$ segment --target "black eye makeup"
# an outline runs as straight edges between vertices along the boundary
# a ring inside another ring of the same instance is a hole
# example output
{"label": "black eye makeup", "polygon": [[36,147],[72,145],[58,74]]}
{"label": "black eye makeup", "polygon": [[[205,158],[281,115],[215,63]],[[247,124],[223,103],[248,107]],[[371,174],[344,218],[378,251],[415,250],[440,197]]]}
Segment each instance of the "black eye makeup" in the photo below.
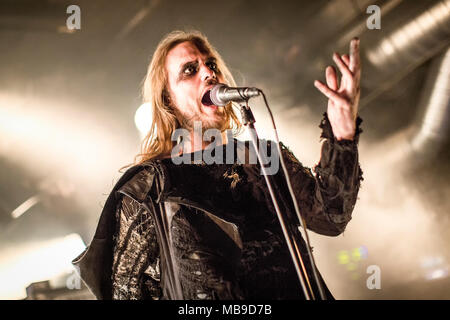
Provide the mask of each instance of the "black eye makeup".
{"label": "black eye makeup", "polygon": [[198,62],[196,61],[192,62],[189,62],[183,65],[182,69],[181,70],[181,75],[184,76],[190,76],[194,74],[198,71]]}
{"label": "black eye makeup", "polygon": [[[179,80],[190,77],[194,75],[198,72],[199,68],[199,64],[198,61],[192,61],[184,64],[181,69],[179,75]],[[214,58],[209,58],[205,63],[206,66],[211,70],[216,73],[220,73],[219,72],[216,61]]]}
{"label": "black eye makeup", "polygon": [[218,71],[218,69],[217,64],[215,59],[211,58],[212,59],[208,59],[208,61],[204,64],[213,71],[217,73]]}

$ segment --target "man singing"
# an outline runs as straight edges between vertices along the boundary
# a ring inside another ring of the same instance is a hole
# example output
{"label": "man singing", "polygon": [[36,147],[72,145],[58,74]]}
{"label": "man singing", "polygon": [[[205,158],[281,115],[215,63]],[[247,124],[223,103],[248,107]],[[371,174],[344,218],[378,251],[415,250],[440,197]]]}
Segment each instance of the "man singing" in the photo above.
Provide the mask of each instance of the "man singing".
{"label": "man singing", "polygon": [[[237,159],[209,164],[204,161],[178,162],[174,158],[181,156],[185,159],[201,159],[212,143],[202,136],[207,129],[216,129],[222,136],[214,141],[216,154],[225,156],[228,150],[249,152],[248,144],[242,143],[228,134],[232,129],[237,134],[242,127],[230,103],[224,107],[204,104],[203,97],[217,82],[234,86],[233,77],[219,54],[201,33],[176,31],[169,34],[159,44],[148,68],[143,87],[144,100],[151,103],[153,112],[152,125],[133,166],[127,170],[110,193],[102,213],[92,243],[73,262],[79,269],[82,278],[98,299],[306,299],[287,246],[259,163],[251,163]],[[354,38],[350,44],[350,55],[334,54],[333,58],[342,75],[339,81],[336,71],[331,65],[326,70],[326,84],[315,80],[315,85],[328,99],[328,108],[320,124],[323,141],[320,161],[314,169],[315,174],[300,163],[286,146],[280,145],[300,210],[308,229],[323,235],[336,236],[342,233],[350,220],[362,178],[357,149],[361,120],[358,116],[360,71],[359,40]],[[296,216],[282,169],[273,175],[275,193],[279,195],[281,209],[286,214],[299,242],[299,248],[315,298],[320,297],[305,243],[297,227]],[[334,299],[319,274],[319,280],[327,299]],[[180,130],[187,133],[181,141],[172,136]],[[195,130],[196,123],[201,123],[201,130]]]}

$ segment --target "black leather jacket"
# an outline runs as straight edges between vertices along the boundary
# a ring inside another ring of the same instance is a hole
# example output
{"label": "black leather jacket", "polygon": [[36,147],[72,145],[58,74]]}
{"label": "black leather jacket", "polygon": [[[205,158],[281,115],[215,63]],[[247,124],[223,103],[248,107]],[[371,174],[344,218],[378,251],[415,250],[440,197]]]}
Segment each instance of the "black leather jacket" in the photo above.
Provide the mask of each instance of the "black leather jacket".
{"label": "black leather jacket", "polygon": [[[299,284],[264,180],[257,165],[234,164],[230,165],[174,165],[170,159],[149,161],[141,165],[130,168],[120,179],[108,197],[92,242],[73,262],[79,269],[82,279],[98,299],[303,299],[303,293]],[[353,141],[337,141],[334,137],[326,113],[321,123],[323,143],[320,163],[314,168],[316,175],[302,165],[283,144],[282,150],[301,212],[305,218],[308,229],[323,235],[336,236],[342,233],[350,219],[356,201],[362,175],[359,165],[357,148],[362,120],[358,117],[356,134]],[[312,272],[306,250],[306,245],[297,229],[295,215],[281,170],[273,178],[281,207],[289,219],[289,224],[299,241],[302,255],[309,275],[312,280]],[[333,297],[320,277],[329,299]],[[313,283],[313,290],[318,297],[318,290]]]}

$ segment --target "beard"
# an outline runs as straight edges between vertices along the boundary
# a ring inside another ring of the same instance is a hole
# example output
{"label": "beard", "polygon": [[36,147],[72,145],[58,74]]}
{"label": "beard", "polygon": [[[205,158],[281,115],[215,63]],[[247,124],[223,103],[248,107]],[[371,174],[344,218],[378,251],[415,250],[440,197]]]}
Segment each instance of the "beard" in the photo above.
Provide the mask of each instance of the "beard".
{"label": "beard", "polygon": [[216,113],[213,118],[205,114],[198,113],[187,115],[189,114],[179,114],[177,117],[182,128],[184,128],[190,131],[194,129],[194,124],[197,120],[201,122],[202,131],[210,129],[217,129],[221,131],[225,130],[227,127],[227,117],[224,109],[220,107],[220,113]]}

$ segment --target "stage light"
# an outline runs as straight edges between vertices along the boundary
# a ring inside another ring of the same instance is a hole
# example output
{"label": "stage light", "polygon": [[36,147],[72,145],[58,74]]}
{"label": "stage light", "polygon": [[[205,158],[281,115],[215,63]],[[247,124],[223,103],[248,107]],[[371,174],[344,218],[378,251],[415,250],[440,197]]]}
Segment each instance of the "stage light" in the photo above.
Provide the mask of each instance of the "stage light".
{"label": "stage light", "polygon": [[347,251],[343,250],[338,253],[338,258],[339,264],[344,264],[344,265],[349,263],[350,259]]}
{"label": "stage light", "polygon": [[421,258],[421,266],[424,270],[424,276],[426,280],[432,280],[441,279],[447,277],[449,273],[449,267],[444,257],[440,256],[429,256]]}
{"label": "stage light", "polygon": [[142,138],[146,136],[150,130],[153,116],[152,112],[152,108],[150,103],[143,103],[136,111],[134,119],[135,123],[136,126]]}
{"label": "stage light", "polygon": [[6,158],[34,174],[57,180],[67,180],[74,184],[82,183],[91,185],[98,179],[91,179],[94,171],[98,177],[117,169],[118,161],[113,165],[110,159],[118,157],[117,146],[122,137],[114,134],[109,127],[100,121],[102,117],[100,113],[80,111],[78,107],[67,102],[58,104],[54,101],[45,99],[18,96],[0,92],[0,155]]}
{"label": "stage light", "polygon": [[71,234],[64,237],[49,240],[41,242],[34,242],[3,249],[0,259],[0,295],[0,299],[18,299],[25,298],[26,294],[26,287],[32,283],[40,281],[50,280],[75,272],[71,263],[72,259],[85,249],[85,245],[81,238],[78,234]]}
{"label": "stage light", "polygon": [[425,276],[427,280],[431,280],[440,279],[444,278],[448,276],[449,271],[448,267],[445,268],[437,269],[430,272]]}
{"label": "stage light", "polygon": [[36,195],[29,198],[14,210],[13,210],[11,214],[12,218],[17,219],[32,207],[40,201],[40,197],[37,195]]}
{"label": "stage light", "polygon": [[368,251],[366,246],[359,246],[361,247],[354,248],[350,250],[343,250],[339,251],[337,256],[339,264],[343,265],[350,274],[352,280],[356,280],[359,279],[358,269],[360,265],[360,263],[363,259],[367,259],[368,255]]}

